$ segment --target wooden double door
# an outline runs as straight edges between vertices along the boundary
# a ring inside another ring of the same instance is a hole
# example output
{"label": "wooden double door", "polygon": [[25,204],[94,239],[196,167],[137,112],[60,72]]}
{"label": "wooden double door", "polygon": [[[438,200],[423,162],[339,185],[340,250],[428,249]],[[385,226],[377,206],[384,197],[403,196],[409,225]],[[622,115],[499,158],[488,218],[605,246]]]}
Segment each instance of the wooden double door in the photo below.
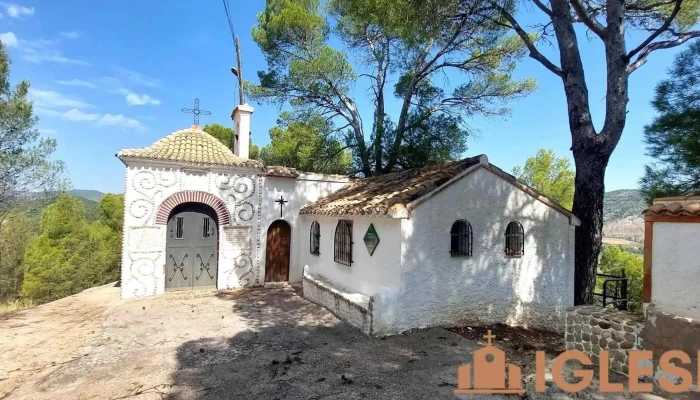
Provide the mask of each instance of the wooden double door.
{"label": "wooden double door", "polygon": [[266,250],[265,275],[265,282],[280,282],[289,280],[290,251],[291,247],[291,229],[289,224],[283,220],[277,220],[272,223],[268,229],[267,233]]}
{"label": "wooden double door", "polygon": [[186,203],[175,208],[168,221],[166,246],[166,269],[165,286],[166,290],[186,290],[212,288],[216,288],[216,284],[218,265],[218,226],[216,213],[207,205],[196,203]]}

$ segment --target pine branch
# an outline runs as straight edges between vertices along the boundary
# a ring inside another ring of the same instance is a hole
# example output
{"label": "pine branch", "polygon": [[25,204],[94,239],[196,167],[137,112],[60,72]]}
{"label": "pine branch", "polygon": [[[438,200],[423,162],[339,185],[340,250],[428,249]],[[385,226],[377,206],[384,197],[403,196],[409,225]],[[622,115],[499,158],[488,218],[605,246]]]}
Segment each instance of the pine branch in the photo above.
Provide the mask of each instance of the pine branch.
{"label": "pine branch", "polygon": [[646,63],[648,55],[652,52],[661,49],[666,49],[675,47],[680,45],[691,39],[700,37],[700,31],[691,31],[683,34],[679,34],[676,39],[652,43],[649,44],[641,50],[636,60],[627,67],[627,72],[631,73]]}
{"label": "pine branch", "polygon": [[583,4],[580,0],[570,0],[571,3],[577,15],[582,22],[593,32],[602,39],[606,35],[606,31],[604,26],[598,22],[588,13]]}
{"label": "pine branch", "polygon": [[[679,12],[680,11],[683,0],[677,0],[674,7],[673,11],[660,27],[655,31],[645,40],[638,46],[627,54],[626,58],[628,62],[638,53],[642,52],[645,48],[653,42],[656,38],[667,30]],[[647,54],[652,51],[651,49]],[[642,56],[640,55],[639,60]],[[577,1],[579,0],[572,0]]]}
{"label": "pine branch", "polygon": [[564,75],[563,70],[548,59],[538,50],[529,36],[510,13],[502,7],[493,1],[491,4],[498,10],[502,17],[506,19],[510,25],[507,25],[496,21],[492,21],[502,26],[505,26],[515,30],[519,37],[522,39],[529,51],[529,56],[539,62],[549,70],[558,76],[563,77]]}

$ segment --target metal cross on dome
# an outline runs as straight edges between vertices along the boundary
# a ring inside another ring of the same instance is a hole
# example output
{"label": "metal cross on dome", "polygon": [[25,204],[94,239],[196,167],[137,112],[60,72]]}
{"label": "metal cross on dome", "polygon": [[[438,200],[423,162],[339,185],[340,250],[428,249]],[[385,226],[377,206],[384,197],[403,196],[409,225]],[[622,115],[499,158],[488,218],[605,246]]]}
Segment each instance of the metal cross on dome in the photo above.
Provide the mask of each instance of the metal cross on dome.
{"label": "metal cross on dome", "polygon": [[198,126],[199,124],[199,116],[202,115],[211,115],[211,112],[206,110],[201,110],[199,107],[199,99],[195,97],[194,104],[194,108],[190,109],[187,108],[183,108],[182,111],[184,113],[188,113],[193,114],[194,124],[194,125]]}
{"label": "metal cross on dome", "polygon": [[279,199],[274,202],[278,203],[280,206],[280,218],[282,218],[283,214],[283,207],[288,201],[284,199],[282,195],[281,195]]}

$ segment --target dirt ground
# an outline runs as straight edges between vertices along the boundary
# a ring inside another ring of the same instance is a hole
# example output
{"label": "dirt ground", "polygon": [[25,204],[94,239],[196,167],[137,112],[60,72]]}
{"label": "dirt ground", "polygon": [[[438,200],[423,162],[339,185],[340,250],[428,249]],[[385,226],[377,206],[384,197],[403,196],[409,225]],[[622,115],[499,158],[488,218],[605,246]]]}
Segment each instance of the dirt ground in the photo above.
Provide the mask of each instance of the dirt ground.
{"label": "dirt ground", "polygon": [[[370,338],[336,318],[324,309],[301,298],[294,287],[284,285],[231,292],[195,292],[175,294],[136,301],[120,302],[118,288],[107,285],[33,309],[0,316],[0,399],[360,399],[440,399],[469,398],[455,396],[457,366],[471,361],[473,351],[483,346],[484,327],[450,331],[439,328],[382,339]],[[534,361],[534,349],[552,343],[546,335],[514,339],[529,333],[507,332],[503,326],[492,328],[506,338],[504,349],[511,355]],[[546,394],[526,394],[520,397],[568,399],[568,395],[551,388]],[[629,399],[623,394],[602,396],[591,392],[576,394],[575,398]]]}

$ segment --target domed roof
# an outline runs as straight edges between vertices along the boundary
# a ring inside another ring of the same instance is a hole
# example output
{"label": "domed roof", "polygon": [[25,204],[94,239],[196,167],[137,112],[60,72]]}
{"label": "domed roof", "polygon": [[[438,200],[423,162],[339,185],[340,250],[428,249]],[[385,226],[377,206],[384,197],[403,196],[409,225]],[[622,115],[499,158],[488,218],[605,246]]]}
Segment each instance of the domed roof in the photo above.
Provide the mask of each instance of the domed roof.
{"label": "domed roof", "polygon": [[256,168],[261,168],[262,164],[255,160],[241,158],[233,154],[230,149],[218,140],[197,126],[176,131],[157,141],[148,147],[123,149],[116,155],[121,159],[139,159],[168,161],[204,165],[234,166]]}

